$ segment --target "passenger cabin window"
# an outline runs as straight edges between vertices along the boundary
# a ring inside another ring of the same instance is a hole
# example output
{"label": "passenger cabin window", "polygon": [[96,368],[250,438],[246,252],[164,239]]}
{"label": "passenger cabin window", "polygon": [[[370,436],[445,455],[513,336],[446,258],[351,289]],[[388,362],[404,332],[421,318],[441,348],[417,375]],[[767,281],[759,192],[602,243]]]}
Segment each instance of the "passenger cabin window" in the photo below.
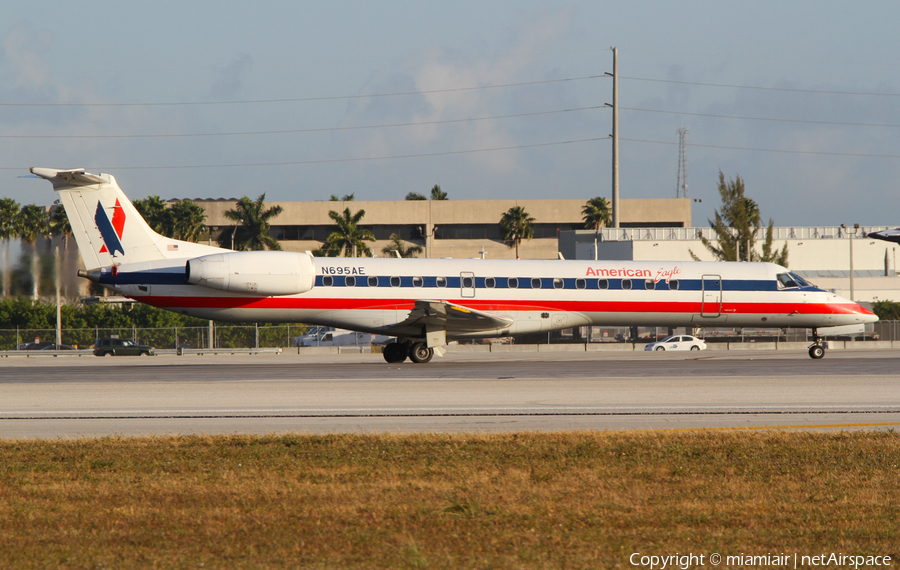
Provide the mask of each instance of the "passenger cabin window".
{"label": "passenger cabin window", "polygon": [[471,288],[475,287],[474,278],[467,276],[462,278],[462,287],[467,288]]}
{"label": "passenger cabin window", "polygon": [[416,276],[417,277],[413,277],[413,286],[416,287],[423,287],[424,282],[422,277]]}
{"label": "passenger cabin window", "polygon": [[333,277],[331,276],[324,276],[323,279],[323,286],[328,287],[334,286],[333,285]]}
{"label": "passenger cabin window", "polygon": [[623,279],[622,282],[622,289],[624,290],[628,290],[632,289],[632,281],[629,279]]}
{"label": "passenger cabin window", "polygon": [[559,289],[563,288],[564,284],[562,279],[560,278],[554,278],[553,283],[554,289]]}
{"label": "passenger cabin window", "polygon": [[496,280],[492,277],[487,277],[489,278],[485,278],[485,287],[488,288],[494,288],[496,284]]}
{"label": "passenger cabin window", "polygon": [[598,285],[598,289],[604,290],[609,288],[609,284],[608,280],[604,279],[598,279],[597,283]]}
{"label": "passenger cabin window", "polygon": [[356,278],[353,276],[347,276],[345,279],[345,285],[348,287],[355,287],[356,283]]}
{"label": "passenger cabin window", "polygon": [[369,276],[368,279],[368,286],[371,287],[377,287],[378,285],[378,277],[376,276]]}
{"label": "passenger cabin window", "polygon": [[646,279],[648,280],[645,280],[645,289],[650,290],[656,289],[655,288],[655,284],[654,280],[650,279]]}
{"label": "passenger cabin window", "polygon": [[391,287],[400,287],[401,283],[401,281],[400,277],[394,276],[393,275],[390,279],[390,283]]}
{"label": "passenger cabin window", "polygon": [[532,278],[531,283],[533,289],[540,289],[541,287],[541,279],[539,278]]}
{"label": "passenger cabin window", "polygon": [[517,289],[518,287],[518,279],[514,277],[512,277],[508,279],[508,288],[513,289]]}
{"label": "passenger cabin window", "polygon": [[585,289],[587,284],[586,285],[586,280],[583,278],[579,278],[577,279],[576,280],[576,288],[579,289]]}
{"label": "passenger cabin window", "polygon": [[794,280],[791,274],[786,273],[782,273],[777,275],[777,279],[779,284],[779,288],[795,288],[799,287],[798,283]]}
{"label": "passenger cabin window", "polygon": [[436,286],[439,287],[446,287],[447,283],[447,281],[445,277],[437,277],[436,280]]}
{"label": "passenger cabin window", "polygon": [[670,280],[668,286],[669,286],[669,290],[678,290],[679,286],[679,282],[676,280]]}

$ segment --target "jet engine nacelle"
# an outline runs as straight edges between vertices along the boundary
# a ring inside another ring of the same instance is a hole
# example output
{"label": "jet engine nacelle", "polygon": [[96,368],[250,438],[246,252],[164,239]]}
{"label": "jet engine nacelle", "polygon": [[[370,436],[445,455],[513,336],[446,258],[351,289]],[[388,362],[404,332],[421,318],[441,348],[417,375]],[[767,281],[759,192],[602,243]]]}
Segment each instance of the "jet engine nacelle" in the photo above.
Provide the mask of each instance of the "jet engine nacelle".
{"label": "jet engine nacelle", "polygon": [[315,280],[315,269],[310,255],[306,253],[275,251],[249,251],[245,252],[221,253],[208,255],[188,260],[186,264],[186,281],[191,284],[229,292],[271,296],[293,295],[307,292],[313,288]]}

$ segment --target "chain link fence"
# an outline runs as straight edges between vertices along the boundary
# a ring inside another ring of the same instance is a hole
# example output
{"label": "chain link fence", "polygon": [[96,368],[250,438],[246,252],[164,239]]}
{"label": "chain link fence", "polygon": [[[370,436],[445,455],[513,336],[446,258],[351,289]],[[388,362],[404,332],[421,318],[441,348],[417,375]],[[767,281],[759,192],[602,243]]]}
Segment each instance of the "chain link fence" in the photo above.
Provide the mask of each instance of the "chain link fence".
{"label": "chain link fence", "polygon": [[[60,343],[77,348],[90,348],[97,339],[113,337],[133,339],[138,343],[152,346],[159,349],[194,348],[209,348],[210,327],[179,327],[147,328],[132,327],[120,328],[62,329]],[[212,330],[214,339],[213,348],[266,348],[289,347],[293,345],[293,339],[303,335],[311,328],[307,325],[293,324],[291,325],[261,326],[252,325],[232,326],[214,326]],[[0,329],[0,350],[13,350],[22,345],[33,342],[56,342],[56,329]]]}
{"label": "chain link fence", "polygon": [[[138,343],[149,345],[159,349],[194,348],[209,348],[210,327],[184,327],[142,328],[119,328],[62,329],[60,343],[78,348],[90,348],[97,339],[113,337],[134,339]],[[212,348],[273,348],[294,346],[294,339],[307,333],[312,327],[300,324],[266,326],[249,325],[233,326],[214,326],[212,330],[214,341]],[[710,329],[699,335],[710,341],[723,340],[731,342],[782,341],[811,341],[811,329]],[[0,329],[0,350],[13,350],[27,343],[44,341],[56,343],[56,329]],[[900,340],[900,321],[879,321],[871,327],[866,326],[866,332],[847,336],[846,340]],[[543,335],[551,342],[571,342],[572,330],[568,329],[555,336]],[[601,339],[600,333],[595,331],[595,342],[625,340],[616,338],[615,332],[628,333],[628,328],[610,329],[609,339]],[[645,332],[649,339],[655,331],[657,339],[667,335],[667,328],[640,327],[640,331]]]}

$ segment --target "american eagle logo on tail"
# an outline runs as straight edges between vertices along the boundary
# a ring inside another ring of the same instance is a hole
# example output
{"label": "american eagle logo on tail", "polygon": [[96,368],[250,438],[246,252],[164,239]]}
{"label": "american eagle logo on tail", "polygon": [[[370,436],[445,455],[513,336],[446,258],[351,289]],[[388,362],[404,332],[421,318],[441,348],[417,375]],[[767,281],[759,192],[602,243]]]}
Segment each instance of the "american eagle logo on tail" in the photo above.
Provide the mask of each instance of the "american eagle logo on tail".
{"label": "american eagle logo on tail", "polygon": [[109,253],[114,256],[118,252],[124,255],[124,249],[120,240],[122,236],[126,217],[118,199],[116,199],[113,216],[111,222],[101,203],[98,201],[95,217],[95,222],[102,236],[104,243],[100,250],[100,253]]}

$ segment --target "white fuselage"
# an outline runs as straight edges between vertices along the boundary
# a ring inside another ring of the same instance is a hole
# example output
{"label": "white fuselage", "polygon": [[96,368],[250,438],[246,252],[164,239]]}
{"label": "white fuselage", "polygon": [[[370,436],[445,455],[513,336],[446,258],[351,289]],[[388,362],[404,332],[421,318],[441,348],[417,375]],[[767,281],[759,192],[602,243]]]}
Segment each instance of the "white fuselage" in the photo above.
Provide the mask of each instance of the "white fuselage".
{"label": "white fuselage", "polygon": [[479,337],[533,333],[587,325],[823,327],[875,321],[874,315],[853,302],[812,286],[783,287],[777,276],[789,273],[784,267],[761,263],[612,261],[346,258],[312,258],[315,285],[304,293],[288,295],[258,295],[217,290],[186,282],[183,260],[140,265],[134,268],[119,266],[115,277],[106,271],[99,281],[136,300],[188,315],[225,321],[300,322],[409,337],[419,336],[420,331],[397,328],[408,316],[417,300],[445,301],[510,320],[509,326],[476,332],[448,333],[448,338]]}

